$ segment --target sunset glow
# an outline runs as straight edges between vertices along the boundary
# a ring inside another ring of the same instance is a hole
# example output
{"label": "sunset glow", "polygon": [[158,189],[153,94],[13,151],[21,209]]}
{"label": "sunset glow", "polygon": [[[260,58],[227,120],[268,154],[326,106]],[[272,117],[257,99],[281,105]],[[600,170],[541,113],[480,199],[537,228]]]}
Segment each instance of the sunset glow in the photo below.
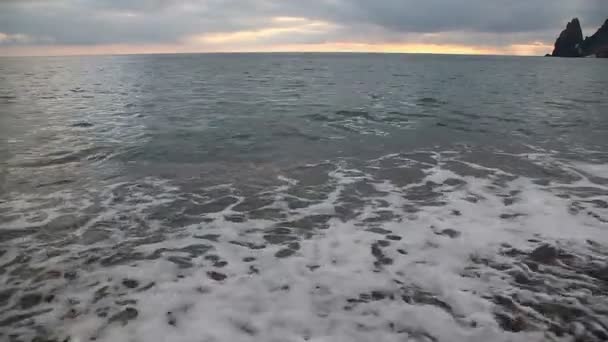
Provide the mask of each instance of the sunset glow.
{"label": "sunset glow", "polygon": [[68,45],[20,46],[0,48],[0,54],[7,56],[54,56],[97,55],[148,54],[191,53],[241,53],[258,52],[262,53],[277,52],[282,52],[359,53],[397,53],[442,54],[493,55],[511,55],[528,56],[539,55],[552,48],[548,45],[524,44],[512,45],[502,48],[478,46],[426,44],[374,44],[352,43],[328,43],[324,44],[291,44],[261,47],[254,49],[238,48],[206,49],[200,46],[183,44],[179,45],[138,45],[116,44],[86,46]]}
{"label": "sunset glow", "polygon": [[[177,2],[144,0],[115,2],[115,1],[64,0],[60,1],[0,1],[0,56],[89,55],[114,54],[249,52],[353,52],[398,53],[523,55],[543,55],[551,50],[560,28],[574,15],[587,16],[589,25],[596,25],[602,18],[600,7],[596,1],[576,1],[557,0],[549,5],[553,13],[542,16],[535,15],[539,8],[536,2],[520,6],[504,4],[489,6],[474,0],[468,0],[458,6],[450,2],[417,3],[411,0],[373,2],[350,0],[339,1],[311,0],[306,5],[298,1],[270,2],[251,0],[233,2],[190,0]],[[449,21],[443,15],[451,12]]]}

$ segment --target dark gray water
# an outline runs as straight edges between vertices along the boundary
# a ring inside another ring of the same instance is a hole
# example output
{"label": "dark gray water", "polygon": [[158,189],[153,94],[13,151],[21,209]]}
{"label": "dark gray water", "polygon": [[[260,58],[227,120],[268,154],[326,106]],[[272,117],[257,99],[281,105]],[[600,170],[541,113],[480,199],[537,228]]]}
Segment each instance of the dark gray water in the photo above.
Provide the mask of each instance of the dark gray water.
{"label": "dark gray water", "polygon": [[486,341],[600,341],[608,339],[608,64],[604,60],[453,56],[332,54],[232,54],[223,55],[169,55],[0,59],[0,340],[29,341],[35,337],[74,341]]}

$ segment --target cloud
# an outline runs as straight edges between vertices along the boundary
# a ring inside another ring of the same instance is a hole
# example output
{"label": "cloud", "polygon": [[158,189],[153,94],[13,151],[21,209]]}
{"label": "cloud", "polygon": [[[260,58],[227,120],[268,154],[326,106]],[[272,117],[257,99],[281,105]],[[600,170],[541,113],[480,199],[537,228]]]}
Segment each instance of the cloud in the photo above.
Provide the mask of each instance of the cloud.
{"label": "cloud", "polygon": [[234,43],[239,44],[262,42],[269,43],[276,43],[281,41],[282,37],[292,43],[296,43],[303,37],[308,40],[312,37],[324,37],[338,27],[332,23],[299,17],[273,17],[268,22],[268,26],[257,29],[207,33],[186,37],[185,42],[192,44],[205,44],[209,45]]}
{"label": "cloud", "polygon": [[0,44],[17,43],[22,43],[30,41],[29,36],[22,34],[8,34],[0,32]]}
{"label": "cloud", "polygon": [[[600,25],[608,15],[608,0],[598,0],[373,0],[181,0],[0,0],[0,32],[7,36],[46,37],[46,42],[53,41],[58,45],[188,45],[195,49],[206,51],[223,47],[229,50],[237,50],[247,47],[263,49],[291,45],[327,46],[331,44],[351,44],[387,46],[426,44],[441,46],[492,46],[501,48],[551,43],[568,20],[577,15],[590,30]],[[17,39],[5,39],[3,45],[17,44]],[[40,40],[21,41],[19,44],[39,44]]]}
{"label": "cloud", "polygon": [[19,33],[11,34],[0,32],[0,45],[24,45],[29,44],[48,43],[52,43],[52,39],[47,37],[35,37],[25,34]]}

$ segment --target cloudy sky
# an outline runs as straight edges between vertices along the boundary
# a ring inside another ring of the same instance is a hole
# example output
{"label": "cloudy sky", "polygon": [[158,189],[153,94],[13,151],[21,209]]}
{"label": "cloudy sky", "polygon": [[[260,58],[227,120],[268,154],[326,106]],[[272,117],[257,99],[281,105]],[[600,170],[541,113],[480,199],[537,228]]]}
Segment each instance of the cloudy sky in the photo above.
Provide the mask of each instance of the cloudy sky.
{"label": "cloudy sky", "polygon": [[443,53],[534,54],[550,52],[554,40],[567,21],[576,16],[582,20],[586,35],[591,35],[608,17],[608,0],[134,0],[0,0],[0,55],[46,55],[79,54],[181,52],[304,51],[438,52]]}

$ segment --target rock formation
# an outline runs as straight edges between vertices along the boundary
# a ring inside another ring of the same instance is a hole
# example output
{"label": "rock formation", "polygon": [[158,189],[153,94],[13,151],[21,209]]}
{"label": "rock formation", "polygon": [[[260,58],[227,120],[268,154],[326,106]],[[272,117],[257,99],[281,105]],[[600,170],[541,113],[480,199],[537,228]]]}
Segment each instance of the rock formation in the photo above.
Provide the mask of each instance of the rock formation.
{"label": "rock formation", "polygon": [[586,38],[581,45],[583,55],[595,55],[599,57],[604,56],[608,53],[608,18],[601,28],[599,28],[597,32],[590,37]]}
{"label": "rock formation", "polygon": [[560,35],[556,41],[554,50],[551,56],[560,57],[577,57],[581,56],[580,46],[583,41],[583,35],[581,26],[578,18],[574,18],[571,22],[568,23],[566,29],[562,31]]}
{"label": "rock formation", "polygon": [[561,57],[584,57],[589,56],[604,57],[608,57],[608,19],[597,32],[590,37],[583,39],[583,35],[580,22],[576,17],[570,22],[568,23],[566,29],[562,31],[555,44],[555,47],[552,54],[546,56]]}

